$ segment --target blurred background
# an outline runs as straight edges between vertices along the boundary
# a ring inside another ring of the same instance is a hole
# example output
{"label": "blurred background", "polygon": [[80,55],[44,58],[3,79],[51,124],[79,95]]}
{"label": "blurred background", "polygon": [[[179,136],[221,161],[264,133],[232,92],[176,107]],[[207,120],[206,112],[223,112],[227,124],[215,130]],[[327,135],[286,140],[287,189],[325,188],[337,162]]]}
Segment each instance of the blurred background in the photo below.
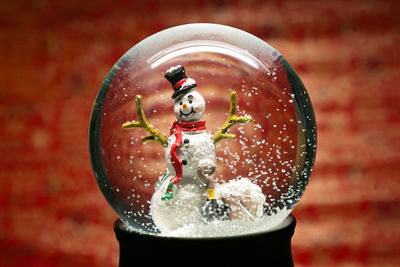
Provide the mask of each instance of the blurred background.
{"label": "blurred background", "polygon": [[116,216],[102,196],[92,173],[88,150],[88,125],[92,104],[103,80],[115,62],[131,47],[148,36],[169,27],[194,22],[212,22],[232,26],[256,35],[270,44],[286,58],[299,74],[308,91],[314,106],[318,129],[318,148],[315,169],[304,197],[293,211],[298,221],[292,244],[293,258],[296,266],[400,266],[400,80],[400,34],[399,1],[320,1],[244,1],[203,0],[143,1],[52,1],[48,0],[26,1],[6,1],[0,4],[0,257],[0,266],[114,266],[118,264],[119,251],[112,227]]}

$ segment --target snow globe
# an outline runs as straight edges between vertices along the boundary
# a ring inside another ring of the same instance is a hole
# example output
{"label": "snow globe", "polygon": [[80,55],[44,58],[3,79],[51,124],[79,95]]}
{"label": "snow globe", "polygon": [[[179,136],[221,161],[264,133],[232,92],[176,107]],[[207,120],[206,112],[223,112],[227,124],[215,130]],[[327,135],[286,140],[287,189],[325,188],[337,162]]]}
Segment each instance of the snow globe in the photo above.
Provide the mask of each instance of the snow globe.
{"label": "snow globe", "polygon": [[[165,246],[172,245],[185,256],[204,247],[234,254],[238,246],[242,255],[253,254],[257,249],[257,242],[264,244],[270,254],[269,262],[282,262],[282,258],[290,258],[290,239],[294,229],[295,220],[290,214],[304,192],[312,172],[316,149],[316,128],[312,106],[304,85],[288,62],[272,47],[257,37],[238,29],[222,25],[201,23],[177,26],[152,35],[134,46],[118,60],[104,80],[94,104],[90,124],[89,142],[92,165],[97,182],[104,196],[119,216],[115,228],[121,247],[120,265],[129,261],[129,255],[134,253],[136,262],[151,246],[160,254]],[[271,237],[277,233],[287,233],[279,246],[281,237]],[[228,263],[225,255],[223,263]]]}

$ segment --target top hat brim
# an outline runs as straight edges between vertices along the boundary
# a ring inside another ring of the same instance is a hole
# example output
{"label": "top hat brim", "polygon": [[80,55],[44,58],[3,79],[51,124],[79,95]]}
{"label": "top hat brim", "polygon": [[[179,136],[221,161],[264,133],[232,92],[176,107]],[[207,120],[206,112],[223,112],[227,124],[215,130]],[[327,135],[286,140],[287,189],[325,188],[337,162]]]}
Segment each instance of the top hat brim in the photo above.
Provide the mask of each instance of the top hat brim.
{"label": "top hat brim", "polygon": [[191,90],[196,87],[196,84],[191,84],[193,85],[189,85],[179,89],[174,92],[172,96],[173,99],[177,98],[178,96],[187,92]]}

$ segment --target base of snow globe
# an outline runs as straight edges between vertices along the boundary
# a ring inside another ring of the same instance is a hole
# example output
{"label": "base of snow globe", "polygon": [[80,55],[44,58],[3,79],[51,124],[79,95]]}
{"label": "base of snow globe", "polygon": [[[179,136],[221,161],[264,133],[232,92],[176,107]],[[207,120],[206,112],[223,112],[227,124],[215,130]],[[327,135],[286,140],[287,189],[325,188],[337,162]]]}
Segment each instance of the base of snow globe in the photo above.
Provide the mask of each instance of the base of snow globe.
{"label": "base of snow globe", "polygon": [[129,266],[140,266],[160,264],[166,266],[192,266],[198,264],[203,264],[206,266],[239,266],[239,264],[245,264],[245,266],[252,266],[263,265],[263,261],[269,266],[293,266],[291,250],[291,239],[294,233],[296,224],[296,220],[293,215],[289,215],[280,225],[270,231],[253,234],[210,238],[186,238],[144,234],[138,232],[130,229],[119,218],[114,225],[114,230],[120,246],[120,267]]}

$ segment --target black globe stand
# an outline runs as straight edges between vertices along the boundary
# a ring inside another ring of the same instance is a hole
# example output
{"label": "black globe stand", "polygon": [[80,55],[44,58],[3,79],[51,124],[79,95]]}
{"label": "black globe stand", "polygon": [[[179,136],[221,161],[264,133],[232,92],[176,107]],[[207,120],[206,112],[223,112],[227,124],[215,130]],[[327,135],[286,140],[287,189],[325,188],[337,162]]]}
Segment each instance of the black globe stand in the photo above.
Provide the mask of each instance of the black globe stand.
{"label": "black globe stand", "polygon": [[155,235],[142,234],[128,229],[121,220],[117,220],[114,225],[114,230],[120,246],[120,258],[119,267],[132,266],[170,266],[174,267],[185,266],[205,266],[209,267],[218,266],[262,266],[285,267],[294,266],[291,251],[291,239],[294,233],[296,222],[295,217],[291,215],[274,231],[246,235],[229,237],[207,238],[187,238],[167,237]]}

